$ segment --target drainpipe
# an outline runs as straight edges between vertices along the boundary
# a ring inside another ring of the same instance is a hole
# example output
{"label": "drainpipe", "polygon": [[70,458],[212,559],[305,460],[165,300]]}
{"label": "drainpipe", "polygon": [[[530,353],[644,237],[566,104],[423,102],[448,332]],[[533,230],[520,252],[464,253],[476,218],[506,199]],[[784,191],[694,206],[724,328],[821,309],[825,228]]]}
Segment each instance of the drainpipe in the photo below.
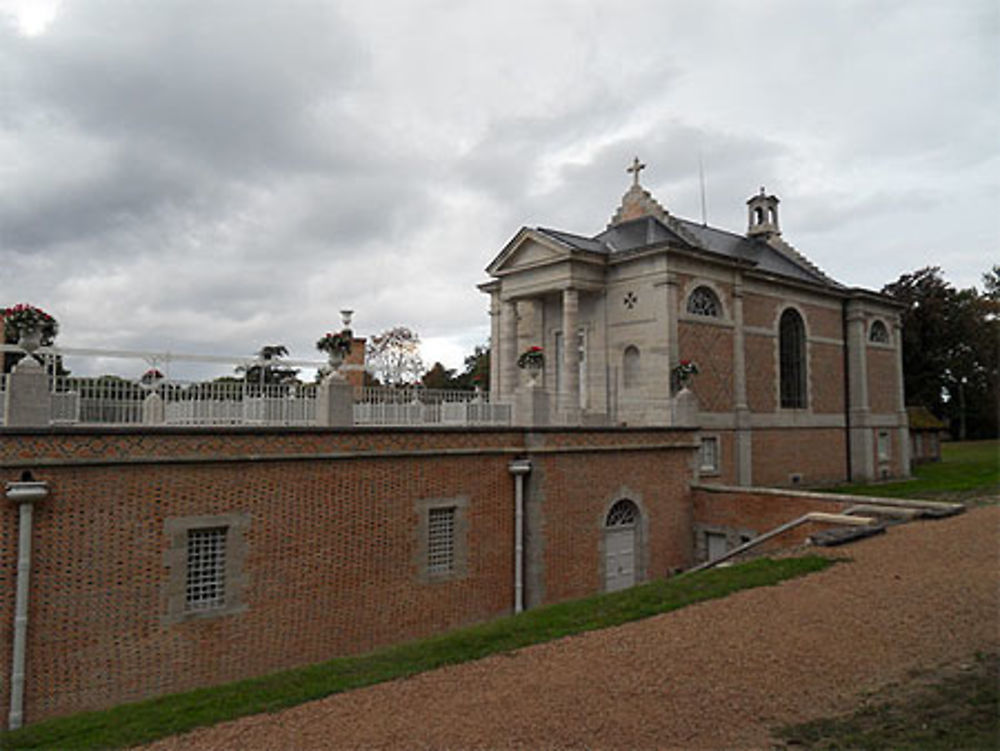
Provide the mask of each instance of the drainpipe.
{"label": "drainpipe", "polygon": [[[47,484],[28,479],[18,482],[11,482],[6,485],[6,499],[19,504],[20,513],[13,651],[11,674],[10,712],[8,730],[16,730],[22,726],[25,676],[25,663],[28,615],[29,586],[31,562],[31,546],[33,515],[33,504],[48,496]],[[24,473],[27,478],[31,477],[30,473]]]}
{"label": "drainpipe", "polygon": [[509,471],[515,478],[515,521],[514,544],[514,610],[515,614],[523,611],[524,578],[523,569],[523,540],[524,518],[524,476],[531,471],[531,462],[527,459],[518,459],[511,462],[509,466]]}

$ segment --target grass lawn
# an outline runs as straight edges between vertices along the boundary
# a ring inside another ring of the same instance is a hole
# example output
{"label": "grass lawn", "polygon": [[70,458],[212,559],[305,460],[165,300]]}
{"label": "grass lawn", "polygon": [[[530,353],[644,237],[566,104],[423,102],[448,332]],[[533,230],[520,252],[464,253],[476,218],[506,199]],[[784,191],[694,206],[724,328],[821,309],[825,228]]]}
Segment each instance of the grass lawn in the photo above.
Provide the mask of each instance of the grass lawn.
{"label": "grass lawn", "polygon": [[968,502],[992,496],[994,501],[1000,493],[1000,440],[942,443],[942,461],[919,465],[915,468],[913,478],[908,480],[869,484],[854,484],[822,489],[831,492],[884,497],[919,498],[935,500]]}
{"label": "grass lawn", "polygon": [[997,654],[979,656],[965,664],[917,676],[904,686],[892,686],[867,699],[864,705],[851,715],[780,728],[776,734],[791,748],[813,751],[839,749],[950,751],[957,749],[994,749],[1000,746],[1000,659]]}
{"label": "grass lawn", "polygon": [[365,655],[341,658],[317,665],[239,682],[43,722],[0,737],[0,749],[54,748],[71,749],[127,747],[249,714],[274,711],[346,690],[403,677],[592,630],[613,626],[677,609],[701,601],[719,598],[740,590],[769,585],[826,568],[834,562],[818,555],[776,560],[760,559],[744,564],[658,580],[620,592],[553,605]]}

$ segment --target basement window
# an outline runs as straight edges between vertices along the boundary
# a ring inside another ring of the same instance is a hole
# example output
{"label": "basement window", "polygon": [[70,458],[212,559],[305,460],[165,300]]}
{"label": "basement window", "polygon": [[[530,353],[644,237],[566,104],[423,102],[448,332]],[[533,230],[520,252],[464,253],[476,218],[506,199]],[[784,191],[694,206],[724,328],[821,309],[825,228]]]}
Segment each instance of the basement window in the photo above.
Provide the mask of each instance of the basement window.
{"label": "basement window", "polygon": [[445,508],[433,508],[429,510],[427,548],[427,570],[430,575],[440,575],[453,573],[455,565],[455,527],[456,507],[447,507]]}
{"label": "basement window", "polygon": [[888,430],[880,430],[878,433],[878,444],[877,448],[879,461],[888,461],[891,457],[891,438]]}
{"label": "basement window", "polygon": [[227,527],[215,527],[203,529],[189,529],[187,537],[187,562],[185,600],[186,611],[200,611],[220,608],[225,605],[225,572]]}

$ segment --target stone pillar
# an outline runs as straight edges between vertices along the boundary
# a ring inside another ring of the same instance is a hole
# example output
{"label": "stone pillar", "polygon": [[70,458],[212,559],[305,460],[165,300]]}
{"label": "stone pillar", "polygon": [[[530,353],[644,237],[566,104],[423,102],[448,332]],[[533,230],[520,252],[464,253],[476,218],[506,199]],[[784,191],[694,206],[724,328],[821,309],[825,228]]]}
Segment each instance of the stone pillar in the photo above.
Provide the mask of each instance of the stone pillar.
{"label": "stone pillar", "polygon": [[165,423],[165,406],[163,398],[157,392],[153,391],[146,396],[143,402],[142,412],[144,425],[158,425]]}
{"label": "stone pillar", "polygon": [[563,403],[559,406],[568,424],[576,424],[579,420],[580,393],[578,335],[578,324],[579,294],[576,289],[569,288],[562,291],[563,360],[561,370],[562,382],[559,389]]}
{"label": "stone pillar", "polygon": [[867,370],[867,347],[864,311],[858,301],[849,301],[847,307],[847,340],[845,344],[847,351],[848,380],[850,395],[850,402],[847,406],[850,423],[852,481],[870,481],[875,479],[874,448],[870,417]]}
{"label": "stone pillar", "polygon": [[736,431],[735,444],[737,484],[743,486],[752,486],[752,433],[750,411],[748,406],[745,357],[745,341],[743,311],[743,291],[742,284],[738,282],[734,285],[733,296],[734,343],[733,361],[734,365],[734,382]]}
{"label": "stone pillar", "polygon": [[518,356],[517,347],[517,311],[516,302],[512,300],[505,300],[501,302],[500,317],[499,376],[499,393],[502,398],[514,396],[518,381],[518,370],[516,362]]}
{"label": "stone pillar", "polygon": [[316,411],[316,425],[326,427],[351,427],[354,423],[354,387],[342,377],[334,374],[323,379],[317,386]]}
{"label": "stone pillar", "polygon": [[899,448],[902,476],[911,476],[910,438],[908,420],[908,415],[906,409],[903,370],[902,345],[903,341],[902,323],[898,315],[893,322],[893,339],[896,349],[896,377],[898,381],[898,416],[899,424],[897,441]]}
{"label": "stone pillar", "polygon": [[[670,379],[670,374],[680,361],[678,318],[678,282],[675,273],[667,272],[667,307],[666,314],[669,360],[667,371],[667,378]],[[672,384],[668,384],[668,394],[672,388]]]}
{"label": "stone pillar", "polygon": [[514,424],[527,427],[536,427],[548,425],[549,420],[550,401],[548,391],[536,384],[530,383],[519,388],[516,392],[514,406]]}
{"label": "stone pillar", "polygon": [[490,348],[491,354],[490,359],[489,390],[495,395],[500,395],[500,350],[501,344],[500,323],[501,305],[499,291],[492,291],[490,297]]}
{"label": "stone pillar", "polygon": [[31,356],[27,354],[8,374],[7,389],[5,393],[5,424],[9,427],[35,427],[48,426],[51,421],[51,397],[49,391],[48,377],[43,367]]}

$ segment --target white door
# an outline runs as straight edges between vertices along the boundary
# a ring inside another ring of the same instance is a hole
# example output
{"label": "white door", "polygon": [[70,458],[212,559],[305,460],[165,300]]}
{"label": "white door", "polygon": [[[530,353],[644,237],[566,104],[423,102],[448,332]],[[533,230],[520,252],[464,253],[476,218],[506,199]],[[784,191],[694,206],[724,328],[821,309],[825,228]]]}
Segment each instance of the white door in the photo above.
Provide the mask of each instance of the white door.
{"label": "white door", "polygon": [[726,535],[718,533],[707,533],[706,538],[708,553],[708,560],[713,560],[723,555],[728,551]]}
{"label": "white door", "polygon": [[606,546],[606,591],[615,591],[633,586],[636,582],[635,571],[635,531],[634,527],[607,529],[605,538]]}

